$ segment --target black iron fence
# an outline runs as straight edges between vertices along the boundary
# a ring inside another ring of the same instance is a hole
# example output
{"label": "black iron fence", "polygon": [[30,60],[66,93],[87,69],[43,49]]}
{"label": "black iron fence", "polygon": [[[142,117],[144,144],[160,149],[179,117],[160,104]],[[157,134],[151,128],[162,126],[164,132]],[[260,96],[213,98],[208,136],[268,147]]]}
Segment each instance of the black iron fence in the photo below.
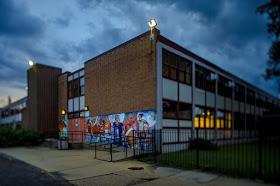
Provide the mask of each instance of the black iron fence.
{"label": "black iron fence", "polygon": [[280,136],[267,136],[262,134],[258,131],[234,131],[230,130],[190,129],[183,129],[179,130],[161,130],[155,131],[155,135],[158,142],[157,154],[141,159],[144,161],[153,159],[157,164],[161,164],[179,167],[209,171],[221,173],[225,175],[252,178],[258,178],[270,181],[271,182],[279,182],[280,168]]}
{"label": "black iron fence", "polygon": [[170,129],[161,129],[163,130],[142,131],[140,132],[132,131],[129,136],[123,135],[120,136],[108,135],[101,131],[97,133],[89,133],[82,131],[70,131],[67,133],[49,132],[45,133],[46,137],[66,140],[70,143],[81,143],[94,150],[94,157],[99,158],[96,152],[101,149],[107,150],[110,155],[109,161],[113,161],[114,157],[114,148],[118,148],[122,147],[126,158],[129,150],[131,157],[140,158],[144,161],[153,161],[158,164],[168,165],[172,166],[216,172],[231,176],[254,178],[258,178],[274,182],[279,182],[280,168],[280,135],[270,135],[264,134],[260,131],[243,131],[203,129],[182,129],[178,130]]}

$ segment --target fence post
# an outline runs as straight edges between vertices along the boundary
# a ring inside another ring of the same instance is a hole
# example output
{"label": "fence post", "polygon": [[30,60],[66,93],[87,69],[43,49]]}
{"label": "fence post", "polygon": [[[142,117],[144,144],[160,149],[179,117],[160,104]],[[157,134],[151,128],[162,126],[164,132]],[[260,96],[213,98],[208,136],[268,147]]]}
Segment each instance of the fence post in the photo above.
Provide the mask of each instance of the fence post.
{"label": "fence post", "polygon": [[111,161],[112,163],[112,143],[110,143],[110,149]]}
{"label": "fence post", "polygon": [[96,158],[96,141],[95,143],[95,160]]}
{"label": "fence post", "polygon": [[259,128],[259,163],[258,161],[259,165],[259,178],[262,178],[262,147],[263,141],[262,126],[262,122],[261,125]]}
{"label": "fence post", "polygon": [[199,150],[198,145],[199,147],[198,141],[199,143],[198,133],[199,135],[198,130],[199,130],[197,127],[196,132],[196,150],[197,148],[196,157],[196,168],[199,169]]}
{"label": "fence post", "polygon": [[135,131],[133,129],[133,156],[135,159],[135,143],[134,142],[135,138],[134,134],[135,136]]}
{"label": "fence post", "polygon": [[154,160],[155,165],[157,161],[156,158],[157,154],[156,145],[156,131],[154,128],[154,157],[155,155]]}

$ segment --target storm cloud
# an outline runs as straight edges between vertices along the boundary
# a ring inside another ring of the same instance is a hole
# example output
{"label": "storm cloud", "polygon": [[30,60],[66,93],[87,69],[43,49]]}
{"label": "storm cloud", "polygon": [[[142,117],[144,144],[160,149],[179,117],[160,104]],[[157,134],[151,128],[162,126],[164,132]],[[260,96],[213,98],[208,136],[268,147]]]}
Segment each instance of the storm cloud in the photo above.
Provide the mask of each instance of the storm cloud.
{"label": "storm cloud", "polygon": [[82,67],[84,62],[150,29],[147,23],[152,17],[156,19],[162,35],[193,52],[250,83],[265,90],[274,95],[278,95],[276,81],[265,81],[263,77],[268,57],[267,52],[271,43],[266,30],[266,17],[256,14],[256,7],[265,2],[260,0],[238,0],[234,1],[226,0],[205,1],[201,0],[180,0],[176,1],[148,0],[115,1],[89,0],[64,0],[60,1],[52,0],[47,1],[37,0],[11,0],[7,1],[0,1],[0,48],[1,52],[0,59],[1,68],[0,79],[0,107],[6,104],[7,96],[11,96],[13,101],[26,95],[26,71],[29,67],[27,61],[31,60],[38,63],[61,67],[65,71],[74,71]]}

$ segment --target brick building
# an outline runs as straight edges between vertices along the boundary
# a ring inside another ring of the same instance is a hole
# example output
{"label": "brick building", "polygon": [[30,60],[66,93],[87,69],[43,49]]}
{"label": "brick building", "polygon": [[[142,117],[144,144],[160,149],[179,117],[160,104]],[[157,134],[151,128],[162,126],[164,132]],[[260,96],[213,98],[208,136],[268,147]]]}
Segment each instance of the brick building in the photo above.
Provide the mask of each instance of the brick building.
{"label": "brick building", "polygon": [[[212,130],[227,129],[232,135],[233,130],[253,131],[257,129],[259,120],[263,113],[269,111],[279,111],[280,103],[279,99],[250,84],[182,47],[161,35],[159,30],[156,30],[151,41],[150,30],[114,48],[85,62],[83,68],[72,73],[67,72],[59,76],[58,81],[59,107],[58,112],[59,118],[64,120],[65,116],[61,114],[61,110],[66,110],[68,121],[69,131],[82,131],[89,132],[94,129],[87,128],[88,117],[97,116],[90,121],[92,126],[96,124],[97,118],[101,118],[106,128],[106,120],[103,116],[107,117],[113,128],[115,114],[121,122],[126,123],[129,114],[136,113],[134,120],[138,120],[139,115],[147,120],[149,124],[147,129],[160,129],[176,131],[174,139],[178,142],[182,141],[185,137],[180,137],[180,130],[188,129],[201,128]],[[132,125],[122,129],[125,134]],[[90,111],[83,110],[86,105]]]}
{"label": "brick building", "polygon": [[[61,75],[61,69],[38,64],[31,68],[28,72],[28,101],[27,106],[29,122],[28,127],[37,130],[57,130],[58,119],[66,123],[60,124],[60,130],[92,132],[98,129],[93,127],[98,125],[109,133],[114,133],[118,131],[127,136],[132,129],[138,130],[148,129],[146,130],[159,129],[175,131],[174,136],[174,142],[180,142],[186,138],[180,135],[181,130],[200,128],[218,131],[222,129],[228,130],[232,135],[233,130],[252,131],[257,129],[259,120],[265,111],[279,111],[280,103],[279,99],[237,77],[182,47],[161,35],[159,30],[155,30],[151,38],[150,30],[116,47],[85,62],[84,67],[74,72],[66,72]],[[118,125],[114,123],[122,123],[122,127],[115,130]],[[62,115],[62,110],[66,110],[66,115]],[[90,109],[85,111],[85,106]]]}

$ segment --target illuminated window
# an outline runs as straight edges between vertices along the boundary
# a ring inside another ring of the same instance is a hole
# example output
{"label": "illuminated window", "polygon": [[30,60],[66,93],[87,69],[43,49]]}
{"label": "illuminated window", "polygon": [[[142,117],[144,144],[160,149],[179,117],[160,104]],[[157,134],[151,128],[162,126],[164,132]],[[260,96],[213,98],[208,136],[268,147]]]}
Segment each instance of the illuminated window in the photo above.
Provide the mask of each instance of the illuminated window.
{"label": "illuminated window", "polygon": [[198,128],[213,128],[215,127],[214,120],[215,114],[214,109],[210,108],[195,107],[195,127]]}

